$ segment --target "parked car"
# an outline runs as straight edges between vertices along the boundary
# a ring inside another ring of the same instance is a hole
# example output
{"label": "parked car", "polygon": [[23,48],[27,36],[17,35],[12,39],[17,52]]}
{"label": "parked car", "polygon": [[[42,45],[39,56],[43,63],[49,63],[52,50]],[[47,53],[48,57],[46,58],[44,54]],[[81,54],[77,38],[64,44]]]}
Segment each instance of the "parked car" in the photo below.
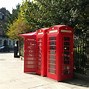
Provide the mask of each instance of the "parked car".
{"label": "parked car", "polygon": [[10,50],[8,46],[0,46],[0,52],[9,52]]}

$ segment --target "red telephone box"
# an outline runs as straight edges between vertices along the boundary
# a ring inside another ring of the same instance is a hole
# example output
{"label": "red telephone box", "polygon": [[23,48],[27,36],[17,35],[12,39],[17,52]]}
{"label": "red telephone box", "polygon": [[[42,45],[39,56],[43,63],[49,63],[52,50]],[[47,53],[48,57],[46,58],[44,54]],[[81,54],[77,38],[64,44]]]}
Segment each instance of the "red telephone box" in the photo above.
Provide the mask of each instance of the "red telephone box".
{"label": "red telephone box", "polygon": [[47,41],[47,76],[54,79],[58,81],[60,81],[74,77],[73,76],[73,29],[68,26],[62,25],[57,25],[55,26],[54,26],[50,28],[49,28],[48,32]]}
{"label": "red telephone box", "polygon": [[39,74],[43,76],[47,76],[47,34],[48,28],[42,28],[38,30],[37,31],[37,40],[38,50],[37,54],[38,52],[37,57],[37,74]]}
{"label": "red telephone box", "polygon": [[32,32],[32,33],[21,34],[20,36],[24,37],[24,72],[27,72],[25,73],[30,72],[35,72],[36,74],[36,66],[37,62],[36,64],[37,60],[37,53],[36,48],[37,50],[36,43],[36,32]]}

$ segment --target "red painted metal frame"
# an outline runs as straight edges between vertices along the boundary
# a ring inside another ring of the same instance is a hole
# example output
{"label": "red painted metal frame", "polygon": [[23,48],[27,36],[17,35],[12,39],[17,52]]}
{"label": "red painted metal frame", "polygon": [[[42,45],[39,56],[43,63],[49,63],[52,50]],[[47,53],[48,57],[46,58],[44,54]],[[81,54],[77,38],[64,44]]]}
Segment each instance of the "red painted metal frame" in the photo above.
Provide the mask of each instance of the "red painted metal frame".
{"label": "red painted metal frame", "polygon": [[37,61],[37,52],[36,48],[37,50],[36,41],[36,37],[37,33],[36,32],[32,32],[32,33],[21,34],[20,37],[21,35],[24,39],[24,72],[27,73],[34,73],[32,72],[36,73],[36,71],[37,65],[36,67]]}
{"label": "red painted metal frame", "polygon": [[37,54],[38,52],[37,56],[38,54],[37,63],[37,74],[44,76],[47,76],[47,34],[48,28],[40,28],[42,29],[38,29],[37,32],[37,40],[38,50]]}
{"label": "red painted metal frame", "polygon": [[[63,25],[55,25],[57,26],[50,27],[48,31],[47,40],[47,77],[52,78],[58,81],[61,81],[72,78],[73,76],[73,62],[74,64],[73,55],[73,29],[71,27]],[[70,59],[69,62],[69,64],[64,64],[64,42],[65,44],[64,39],[64,37],[66,37],[70,38],[70,42],[69,40],[70,45],[69,52],[70,54],[68,55]],[[56,48],[54,52],[56,53],[54,54],[50,54],[51,52],[49,42],[50,44],[50,37],[55,37],[55,41],[54,39],[56,45],[55,48]],[[52,62],[51,57],[50,55],[54,55],[55,58],[53,59],[55,59],[52,65],[51,60]],[[66,69],[66,67],[69,74],[64,74],[64,69]],[[53,68],[54,69],[51,69],[51,65]],[[51,72],[49,71],[53,71],[53,73]]]}

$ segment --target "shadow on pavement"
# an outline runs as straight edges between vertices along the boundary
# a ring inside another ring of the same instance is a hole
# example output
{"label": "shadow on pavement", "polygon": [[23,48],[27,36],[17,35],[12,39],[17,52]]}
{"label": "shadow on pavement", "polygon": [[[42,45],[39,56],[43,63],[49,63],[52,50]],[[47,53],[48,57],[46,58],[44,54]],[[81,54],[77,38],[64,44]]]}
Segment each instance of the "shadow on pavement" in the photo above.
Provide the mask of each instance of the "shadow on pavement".
{"label": "shadow on pavement", "polygon": [[64,81],[66,83],[79,86],[86,87],[88,88],[89,86],[89,81],[82,80],[78,79],[73,79]]}
{"label": "shadow on pavement", "polygon": [[[87,88],[89,88],[89,81],[81,80],[83,79],[74,78],[72,79],[66,80],[61,82],[62,83],[64,83],[72,85],[79,86]],[[46,77],[40,77],[42,76],[32,73],[33,74],[30,73],[31,74],[29,75],[34,75],[38,77],[39,78],[44,78],[42,79],[47,80],[48,79],[49,80],[51,79]],[[52,79],[51,81],[56,81]],[[29,74],[29,73],[28,73],[25,74]],[[58,81],[57,80],[57,82],[58,82]],[[75,87],[75,89],[76,89],[76,88]],[[45,78],[46,78],[46,79],[45,79]],[[60,82],[59,82],[59,83],[60,83]]]}

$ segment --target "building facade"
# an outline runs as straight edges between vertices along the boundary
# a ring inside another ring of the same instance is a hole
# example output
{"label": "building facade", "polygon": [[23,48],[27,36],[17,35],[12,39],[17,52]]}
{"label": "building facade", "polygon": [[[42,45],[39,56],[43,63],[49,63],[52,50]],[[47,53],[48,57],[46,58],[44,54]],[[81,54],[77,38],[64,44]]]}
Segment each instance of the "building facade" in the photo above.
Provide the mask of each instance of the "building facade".
{"label": "building facade", "polygon": [[8,38],[4,37],[0,37],[0,46],[3,46],[4,45],[4,41],[6,41],[9,48],[12,49],[13,49],[15,44],[15,40],[12,40]]}

